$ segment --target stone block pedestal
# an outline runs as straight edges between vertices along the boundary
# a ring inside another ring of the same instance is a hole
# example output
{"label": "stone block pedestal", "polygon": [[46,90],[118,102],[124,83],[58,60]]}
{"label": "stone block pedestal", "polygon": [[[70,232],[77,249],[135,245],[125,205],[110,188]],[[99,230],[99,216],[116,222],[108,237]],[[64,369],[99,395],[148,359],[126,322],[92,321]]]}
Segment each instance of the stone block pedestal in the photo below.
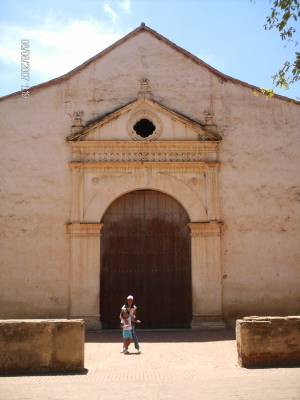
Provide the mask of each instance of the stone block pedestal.
{"label": "stone block pedestal", "polygon": [[84,320],[80,319],[76,320],[60,319],[34,319],[28,320],[0,320],[0,374],[43,372],[63,372],[80,371],[84,369],[84,353],[85,331]]}
{"label": "stone block pedestal", "polygon": [[246,317],[236,321],[236,335],[239,364],[244,367],[256,367],[300,365],[300,316],[288,316],[286,317]]}

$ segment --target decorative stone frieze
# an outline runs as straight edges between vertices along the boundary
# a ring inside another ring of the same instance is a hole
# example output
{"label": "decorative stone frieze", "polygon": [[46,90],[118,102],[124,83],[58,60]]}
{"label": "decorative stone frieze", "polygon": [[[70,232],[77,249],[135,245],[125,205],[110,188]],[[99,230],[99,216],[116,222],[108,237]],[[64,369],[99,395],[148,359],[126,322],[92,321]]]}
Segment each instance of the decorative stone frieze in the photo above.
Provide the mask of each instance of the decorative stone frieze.
{"label": "decorative stone frieze", "polygon": [[154,162],[197,162],[201,161],[206,162],[217,161],[218,142],[192,141],[127,141],[80,141],[78,142],[70,142],[72,149],[72,161],[91,162],[133,162],[137,161]]}

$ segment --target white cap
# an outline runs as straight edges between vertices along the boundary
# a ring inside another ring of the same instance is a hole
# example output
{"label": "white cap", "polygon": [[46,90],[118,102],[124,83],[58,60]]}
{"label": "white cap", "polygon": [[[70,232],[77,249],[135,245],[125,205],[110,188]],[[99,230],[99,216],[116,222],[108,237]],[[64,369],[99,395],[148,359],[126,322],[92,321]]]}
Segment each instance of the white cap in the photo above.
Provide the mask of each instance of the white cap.
{"label": "white cap", "polygon": [[134,300],[132,299],[134,299],[132,295],[128,295],[130,296],[127,296],[127,300],[130,299]]}

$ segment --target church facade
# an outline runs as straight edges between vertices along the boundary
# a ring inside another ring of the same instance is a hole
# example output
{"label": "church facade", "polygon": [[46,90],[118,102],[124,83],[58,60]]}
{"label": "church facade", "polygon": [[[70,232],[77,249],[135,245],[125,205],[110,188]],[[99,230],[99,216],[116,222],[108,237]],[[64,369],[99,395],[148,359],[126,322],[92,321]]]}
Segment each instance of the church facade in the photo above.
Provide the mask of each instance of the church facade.
{"label": "church facade", "polygon": [[28,98],[23,98],[19,92],[0,98],[1,138],[1,269],[0,312],[2,318],[84,318],[89,329],[114,328],[119,326],[118,312],[128,294],[134,294],[144,328],[184,328],[195,327],[218,328],[243,315],[282,315],[299,314],[300,306],[300,187],[299,174],[300,128],[300,103],[281,96],[266,97],[255,87],[223,74],[143,24],[122,39],[64,76],[33,87]]}

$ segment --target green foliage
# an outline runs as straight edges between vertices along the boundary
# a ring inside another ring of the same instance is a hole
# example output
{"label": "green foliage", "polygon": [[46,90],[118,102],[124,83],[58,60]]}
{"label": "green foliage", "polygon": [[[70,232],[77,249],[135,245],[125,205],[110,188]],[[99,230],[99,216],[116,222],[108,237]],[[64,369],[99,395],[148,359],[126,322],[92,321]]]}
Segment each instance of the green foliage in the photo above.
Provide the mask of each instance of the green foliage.
{"label": "green foliage", "polygon": [[274,94],[274,93],[273,89],[268,89],[260,88],[260,92],[268,97],[272,97]]}
{"label": "green foliage", "polygon": [[[286,40],[294,44],[295,47],[298,47],[298,42],[294,38],[296,31],[295,25],[300,17],[300,0],[273,0],[271,10],[271,14],[267,17],[267,21],[264,27],[266,30],[277,29],[282,40]],[[276,74],[272,76],[274,85],[286,89],[292,84],[300,80],[300,53],[295,50],[295,59],[292,61],[285,61],[283,65]]]}
{"label": "green foliage", "polygon": [[258,89],[252,91],[252,92],[254,96],[264,95],[266,98],[267,99],[273,97],[275,93],[274,93],[273,89],[260,88]]}

